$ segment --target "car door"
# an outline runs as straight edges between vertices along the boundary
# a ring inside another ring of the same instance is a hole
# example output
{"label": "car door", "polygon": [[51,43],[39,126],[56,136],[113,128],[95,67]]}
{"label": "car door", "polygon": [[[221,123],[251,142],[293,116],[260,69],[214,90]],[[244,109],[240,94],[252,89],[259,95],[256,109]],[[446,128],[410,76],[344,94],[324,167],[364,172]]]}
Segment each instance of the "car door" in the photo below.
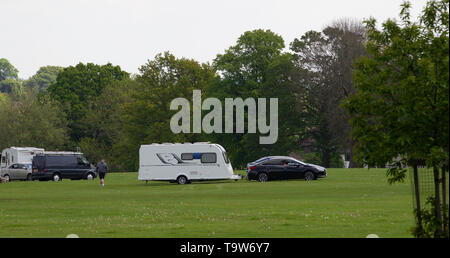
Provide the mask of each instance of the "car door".
{"label": "car door", "polygon": [[10,166],[8,170],[9,174],[11,180],[25,179],[23,171],[23,169],[21,169],[20,164],[14,164]]}
{"label": "car door", "polygon": [[74,171],[74,178],[83,178],[88,168],[89,170],[90,166],[90,165],[88,161],[83,157],[80,156],[76,158],[76,168]]}
{"label": "car door", "polygon": [[285,169],[286,169],[286,177],[289,179],[296,179],[298,176],[298,169],[299,163],[295,162],[291,160],[286,161],[288,162]]}
{"label": "car door", "polygon": [[270,178],[271,179],[285,179],[286,177],[286,169],[282,164],[282,160],[280,159],[271,159],[263,164],[264,167],[263,172],[267,172]]}
{"label": "car door", "polygon": [[62,178],[73,178],[75,172],[76,166],[76,158],[72,156],[55,156],[55,165],[54,170],[60,172]]}
{"label": "car door", "polygon": [[12,180],[18,179],[17,176],[16,171],[17,173],[16,169],[17,171],[18,164],[14,164],[10,165],[7,169],[7,170],[5,174],[8,174],[11,181]]}
{"label": "car door", "polygon": [[77,157],[73,156],[66,156],[65,159],[65,165],[64,163],[66,173],[64,177],[72,179],[76,179],[80,178],[80,166],[79,166]]}
{"label": "car door", "polygon": [[287,168],[288,170],[288,177],[291,179],[303,179],[304,177],[305,170],[304,165],[295,161],[290,161]]}
{"label": "car door", "polygon": [[17,172],[16,172],[18,175],[19,179],[27,179],[28,171],[28,169],[26,165],[24,164],[19,164],[17,170]]}

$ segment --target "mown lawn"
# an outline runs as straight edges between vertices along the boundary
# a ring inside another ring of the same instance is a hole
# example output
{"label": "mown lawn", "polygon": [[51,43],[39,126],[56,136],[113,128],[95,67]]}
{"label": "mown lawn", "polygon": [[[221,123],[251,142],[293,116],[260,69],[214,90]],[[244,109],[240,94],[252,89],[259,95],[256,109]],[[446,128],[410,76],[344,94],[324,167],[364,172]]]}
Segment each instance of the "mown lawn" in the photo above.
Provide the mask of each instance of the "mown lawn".
{"label": "mown lawn", "polygon": [[412,237],[409,231],[413,224],[411,188],[409,180],[402,184],[388,185],[384,169],[329,169],[327,178],[309,182],[301,180],[277,181],[262,183],[247,180],[233,181],[200,182],[187,185],[179,185],[166,182],[151,182],[147,184],[137,180],[137,173],[111,173],[107,175],[105,188],[100,187],[98,179],[92,181],[82,180],[78,181],[64,180],[60,182],[24,182],[16,181],[6,184],[0,184],[0,237],[64,237],[69,234],[76,234],[82,237],[261,237],[365,237],[369,234],[376,234],[380,237]]}

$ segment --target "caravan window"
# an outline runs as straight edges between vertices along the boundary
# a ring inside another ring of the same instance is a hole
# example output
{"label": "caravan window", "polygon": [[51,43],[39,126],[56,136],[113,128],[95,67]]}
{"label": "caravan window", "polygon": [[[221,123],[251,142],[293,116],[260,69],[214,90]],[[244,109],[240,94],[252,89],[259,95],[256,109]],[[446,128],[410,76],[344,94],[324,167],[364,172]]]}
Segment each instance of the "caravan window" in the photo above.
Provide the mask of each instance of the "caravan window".
{"label": "caravan window", "polygon": [[201,163],[215,163],[217,162],[217,158],[216,153],[203,153],[201,156]]}
{"label": "caravan window", "polygon": [[222,151],[222,152],[224,159],[225,163],[228,164],[230,162],[228,157],[225,151]]}
{"label": "caravan window", "polygon": [[184,160],[193,160],[194,158],[194,154],[192,153],[182,153],[181,155],[181,159]]}

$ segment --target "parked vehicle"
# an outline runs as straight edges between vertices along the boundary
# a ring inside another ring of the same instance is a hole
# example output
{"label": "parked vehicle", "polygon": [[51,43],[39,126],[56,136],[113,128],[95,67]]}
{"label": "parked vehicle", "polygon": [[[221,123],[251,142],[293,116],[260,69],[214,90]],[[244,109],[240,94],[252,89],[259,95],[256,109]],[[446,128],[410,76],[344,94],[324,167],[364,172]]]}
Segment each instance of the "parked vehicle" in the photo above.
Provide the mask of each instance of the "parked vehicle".
{"label": "parked vehicle", "polygon": [[32,180],[31,173],[31,164],[24,164],[17,163],[13,164],[7,168],[1,169],[0,174],[0,176],[5,180],[3,181],[8,182],[12,180],[25,180],[29,181]]}
{"label": "parked vehicle", "polygon": [[90,180],[94,179],[97,175],[95,167],[88,162],[82,153],[70,152],[45,152],[47,153],[35,155],[32,162],[32,179],[43,181],[48,180],[59,181],[64,178],[71,179],[86,179]]}
{"label": "parked vehicle", "polygon": [[148,145],[141,145],[139,153],[139,171],[138,180],[149,181],[151,180],[176,182],[180,184],[190,183],[191,181],[232,179],[237,180],[243,176],[234,174],[230,161],[227,156],[224,148],[218,144],[208,143],[173,143],[154,144]]}
{"label": "parked vehicle", "polygon": [[10,167],[11,165],[16,164],[31,164],[32,162],[32,158],[37,154],[43,153],[44,149],[42,148],[28,147],[11,147],[3,150],[2,149],[0,167],[2,169],[6,169]]}
{"label": "parked vehicle", "polygon": [[327,176],[327,172],[325,168],[320,166],[306,163],[303,162],[291,157],[281,156],[271,156],[262,158],[254,162],[247,164],[247,176],[248,180],[257,180],[261,182],[265,182],[270,180],[293,179],[297,179],[314,180],[318,178],[322,178]]}

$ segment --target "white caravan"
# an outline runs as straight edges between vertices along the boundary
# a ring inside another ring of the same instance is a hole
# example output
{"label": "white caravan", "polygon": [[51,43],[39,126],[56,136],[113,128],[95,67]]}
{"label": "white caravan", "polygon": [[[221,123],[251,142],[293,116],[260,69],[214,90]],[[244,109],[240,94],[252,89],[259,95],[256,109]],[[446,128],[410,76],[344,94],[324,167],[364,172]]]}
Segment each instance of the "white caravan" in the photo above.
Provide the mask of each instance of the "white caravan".
{"label": "white caravan", "polygon": [[29,147],[11,147],[3,150],[1,155],[1,159],[0,168],[9,168],[11,165],[16,164],[31,164],[32,162],[33,157],[37,154],[43,153],[45,149],[41,148]]}
{"label": "white caravan", "polygon": [[183,184],[198,180],[211,180],[232,179],[236,180],[241,179],[242,175],[234,175],[232,167],[224,148],[218,144],[206,143],[171,143],[155,144],[148,145],[141,145],[139,153],[139,171],[138,180],[149,181],[148,180],[177,182],[179,184]]}

